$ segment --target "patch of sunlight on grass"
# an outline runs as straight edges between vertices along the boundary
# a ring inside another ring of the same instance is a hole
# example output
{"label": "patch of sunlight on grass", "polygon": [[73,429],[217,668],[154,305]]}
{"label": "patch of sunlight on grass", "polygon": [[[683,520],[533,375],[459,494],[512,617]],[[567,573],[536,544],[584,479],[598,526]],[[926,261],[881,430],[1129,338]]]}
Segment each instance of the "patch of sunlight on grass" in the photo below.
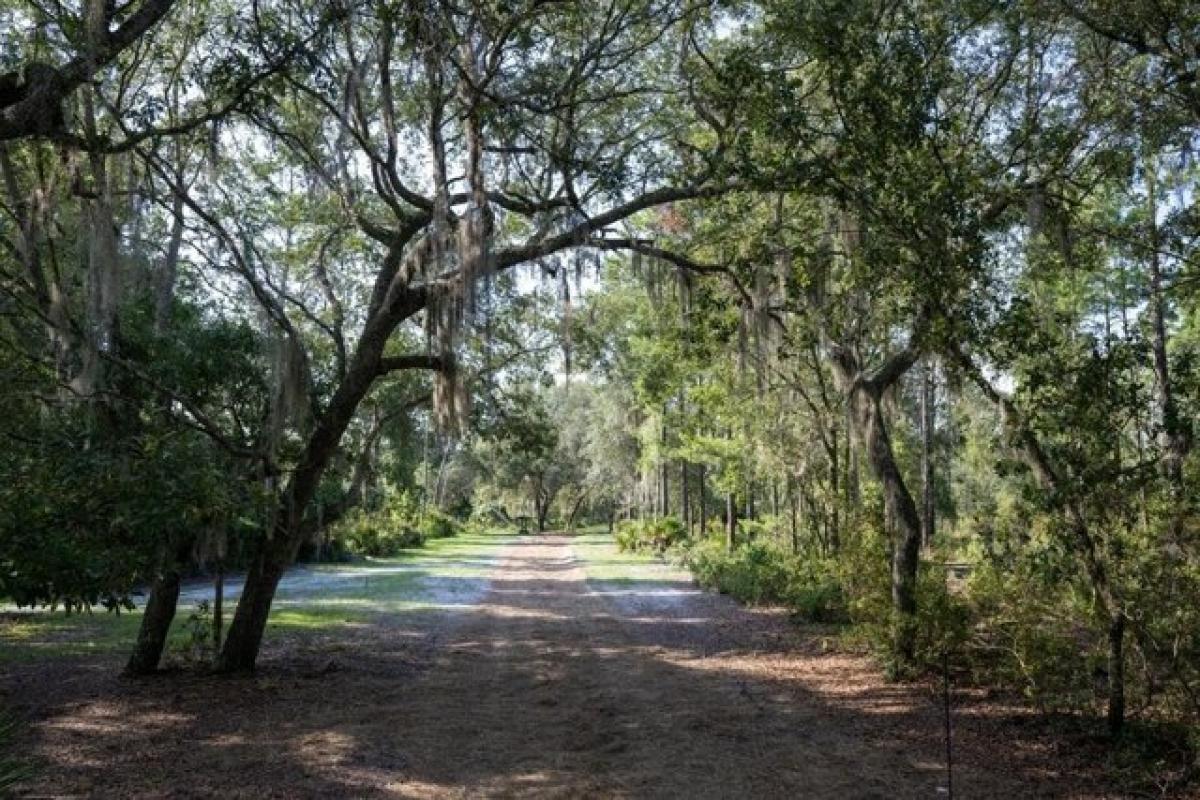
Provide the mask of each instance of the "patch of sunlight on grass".
{"label": "patch of sunlight on grass", "polygon": [[[72,657],[125,651],[135,639],[142,618],[140,612],[126,612],[119,615],[102,611],[67,614],[63,611],[47,611],[22,611],[0,615],[0,661],[26,661],[44,658]],[[182,641],[178,625],[172,628],[171,642]]]}
{"label": "patch of sunlight on grass", "polygon": [[618,550],[613,537],[604,531],[577,536],[573,542],[573,548],[578,557],[590,567],[601,568],[619,568],[647,564],[656,560],[652,555],[641,553],[623,553]]}
{"label": "patch of sunlight on grass", "polygon": [[327,630],[333,628],[350,625],[361,624],[369,619],[367,609],[355,603],[323,603],[319,605],[307,605],[299,607],[286,606],[273,609],[269,619],[269,626],[298,632]]}
{"label": "patch of sunlight on grass", "polygon": [[603,584],[610,588],[634,588],[641,584],[652,583],[657,584],[672,580],[669,575],[664,575],[662,558],[650,553],[622,552],[617,548],[614,538],[604,530],[577,536],[573,543],[573,549],[589,581]]}
{"label": "patch of sunlight on grass", "polygon": [[[442,605],[460,593],[445,582],[462,580],[462,598],[468,598],[477,582],[487,578],[500,550],[512,540],[513,536],[497,530],[428,541],[426,546],[394,557],[346,564],[309,565],[309,569],[331,573],[349,569],[357,572],[351,577],[310,590],[280,592],[268,622],[271,627],[300,634],[368,622],[375,615]],[[60,610],[0,611],[0,662],[27,661],[52,658],[124,653],[133,645],[141,619],[141,611],[117,613],[100,612],[67,614]],[[185,646],[188,636],[185,625],[195,606],[181,604],[169,635],[168,648]],[[230,597],[226,606],[226,622],[232,618],[236,601]]]}
{"label": "patch of sunlight on grass", "polygon": [[[0,663],[115,654],[128,652],[135,641],[142,616],[141,612],[127,612],[120,615],[101,612],[68,615],[61,611],[42,610],[0,614]],[[283,600],[272,611],[269,621],[270,627],[297,632],[315,631],[363,622],[376,610],[369,602],[360,599],[345,603],[320,601],[299,605]],[[170,630],[166,651],[186,647],[189,636],[185,626],[195,607],[181,606]],[[233,610],[227,609],[227,622]]]}

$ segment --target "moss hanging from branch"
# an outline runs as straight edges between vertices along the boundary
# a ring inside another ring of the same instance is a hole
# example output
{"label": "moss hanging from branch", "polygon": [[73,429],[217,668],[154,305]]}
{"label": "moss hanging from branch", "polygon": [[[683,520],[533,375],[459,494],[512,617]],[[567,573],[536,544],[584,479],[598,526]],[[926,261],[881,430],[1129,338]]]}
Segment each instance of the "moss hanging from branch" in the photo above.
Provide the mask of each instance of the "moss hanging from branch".
{"label": "moss hanging from branch", "polygon": [[565,270],[560,270],[560,277],[559,298],[562,311],[560,326],[560,335],[564,361],[564,370],[568,380],[572,371],[572,300],[569,276]]}
{"label": "moss hanging from branch", "polygon": [[451,434],[460,432],[469,414],[469,398],[465,390],[455,354],[455,342],[462,323],[462,298],[455,295],[435,297],[426,309],[426,332],[429,352],[439,355],[441,365],[434,375],[432,398],[434,421],[439,430]]}

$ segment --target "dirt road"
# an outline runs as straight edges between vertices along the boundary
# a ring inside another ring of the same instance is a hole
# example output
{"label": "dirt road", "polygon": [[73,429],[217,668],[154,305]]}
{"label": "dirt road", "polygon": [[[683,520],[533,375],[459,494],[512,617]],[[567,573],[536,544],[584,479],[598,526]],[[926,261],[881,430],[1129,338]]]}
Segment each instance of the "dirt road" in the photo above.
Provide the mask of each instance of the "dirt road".
{"label": "dirt road", "polygon": [[[684,575],[660,565],[627,577],[588,580],[587,568],[612,558],[610,546],[548,535],[509,540],[490,564],[490,581],[472,605],[408,611],[292,646],[276,641],[257,677],[235,679],[181,675],[134,683],[118,681],[99,663],[65,674],[39,698],[24,697],[44,771],[27,796],[168,797],[320,797],[937,798],[945,779],[940,707],[927,687],[888,685],[865,658],[825,652],[818,637],[791,626],[777,614],[747,611],[725,598],[693,589]],[[1083,773],[1015,713],[996,716],[995,707],[961,698],[956,716],[961,762],[955,778],[957,797],[1105,797]]]}

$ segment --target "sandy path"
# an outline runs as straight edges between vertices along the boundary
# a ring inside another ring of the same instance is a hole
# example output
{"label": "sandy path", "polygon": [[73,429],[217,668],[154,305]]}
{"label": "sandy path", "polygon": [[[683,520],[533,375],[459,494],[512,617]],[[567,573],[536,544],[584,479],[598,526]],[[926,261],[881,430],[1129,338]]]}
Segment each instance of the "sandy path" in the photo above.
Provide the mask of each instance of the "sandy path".
{"label": "sandy path", "polygon": [[[257,678],[179,676],[129,685],[97,667],[68,676],[41,700],[25,700],[35,718],[36,748],[48,769],[27,796],[166,797],[445,797],[936,798],[943,775],[938,707],[922,688],[883,684],[865,659],[829,654],[776,615],[748,611],[721,597],[693,590],[683,576],[663,566],[632,580],[588,582],[571,538],[548,535],[515,539],[500,553],[486,591],[474,605],[406,612],[297,651],[269,650]],[[1045,741],[1013,735],[1013,723],[975,718],[964,708],[960,721],[964,766],[956,777],[957,797],[1102,797],[1044,753]]]}
{"label": "sandy path", "polygon": [[[408,768],[384,789],[406,797],[937,798],[944,781],[939,709],[922,687],[889,687],[867,660],[818,651],[779,615],[745,610],[726,598],[695,590],[685,574],[659,564],[635,568],[636,579],[587,581],[577,549],[590,546],[563,536],[530,537],[506,552],[490,590],[419,684],[418,697],[395,710],[420,734],[396,744],[406,752]],[[958,797],[1098,797],[1077,780],[1059,783],[1035,764],[1027,769],[1016,741],[995,749],[1002,732],[988,726],[962,731],[971,752],[957,774]]]}
{"label": "sandy path", "polygon": [[[709,668],[725,645],[712,612],[736,612],[724,600],[658,583],[639,589],[589,586],[568,538],[547,536],[528,539],[508,553],[477,615],[455,633],[454,639],[422,682],[421,699],[403,709],[420,735],[408,746],[413,774],[387,787],[403,796],[494,797],[872,797],[933,796],[933,780],[912,765],[822,720],[820,710],[772,696],[774,688],[750,682],[743,675]],[[458,757],[447,758],[444,748],[453,741]]]}

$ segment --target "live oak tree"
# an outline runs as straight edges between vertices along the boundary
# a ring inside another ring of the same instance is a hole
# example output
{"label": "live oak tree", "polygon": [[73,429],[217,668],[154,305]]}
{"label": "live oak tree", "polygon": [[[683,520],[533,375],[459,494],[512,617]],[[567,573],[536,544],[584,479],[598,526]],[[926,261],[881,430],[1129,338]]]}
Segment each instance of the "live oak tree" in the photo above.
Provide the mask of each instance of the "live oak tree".
{"label": "live oak tree", "polygon": [[[648,65],[663,62],[677,75],[679,35],[707,24],[704,7],[677,9],[642,3],[617,3],[594,9],[535,2],[500,13],[489,7],[415,9],[379,4],[345,16],[337,37],[306,71],[291,74],[278,107],[254,114],[253,124],[287,151],[314,191],[331,197],[379,259],[345,365],[317,410],[280,496],[275,530],[260,543],[219,662],[227,671],[253,667],[277,581],[300,545],[305,513],[316,486],[360,404],[380,376],[402,368],[437,368],[434,403],[449,421],[459,411],[452,350],[455,328],[479,307],[489,274],[546,261],[648,208],[723,191],[723,178],[690,140],[695,129],[711,128],[698,115],[693,125],[679,126],[690,110]],[[391,355],[388,344],[396,328],[422,318],[432,352]],[[719,143],[728,132],[712,128],[709,135]],[[284,328],[286,310],[274,321]]]}

